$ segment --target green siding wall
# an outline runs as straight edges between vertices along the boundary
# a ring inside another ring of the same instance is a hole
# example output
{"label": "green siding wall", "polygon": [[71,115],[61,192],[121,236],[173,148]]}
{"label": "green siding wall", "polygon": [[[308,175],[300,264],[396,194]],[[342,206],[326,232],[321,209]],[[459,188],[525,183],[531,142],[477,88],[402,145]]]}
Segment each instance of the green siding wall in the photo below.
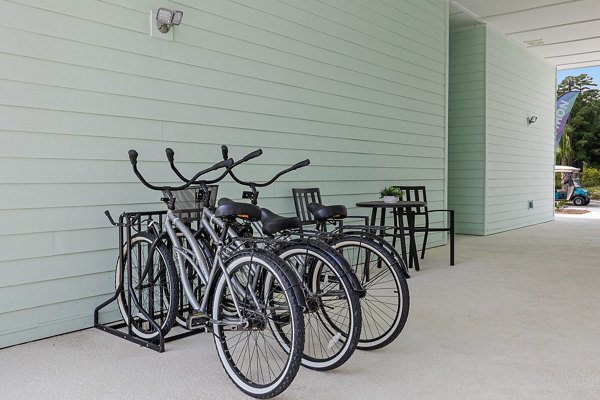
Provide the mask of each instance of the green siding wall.
{"label": "green siding wall", "polygon": [[[487,111],[487,186],[486,233],[490,234],[553,220],[553,185],[554,143],[555,67],[537,57],[494,31],[488,30],[487,39]],[[537,122],[528,126],[526,120],[531,114],[538,117]],[[534,200],[534,209],[528,209],[528,200]]]}
{"label": "green siding wall", "polygon": [[[456,210],[457,233],[486,235],[553,220],[553,125],[555,78],[555,68],[488,27],[484,26],[450,33],[449,114],[449,181],[448,185],[449,207]],[[527,126],[527,117],[533,115],[539,117],[535,124]],[[534,202],[534,209],[528,209],[530,199]]]}
{"label": "green siding wall", "polygon": [[448,206],[455,211],[456,233],[483,235],[485,230],[485,149],[486,145],[485,112],[485,78],[486,28],[482,26],[450,33],[449,66],[449,79],[448,168]]}
{"label": "green siding wall", "polygon": [[[216,1],[212,2],[129,0],[0,0],[0,13],[11,17],[0,20],[0,164],[0,186],[4,194],[0,210],[0,347],[91,326],[93,308],[112,293],[117,231],[109,226],[102,212],[107,208],[116,215],[125,210],[162,208],[156,195],[137,182],[127,160],[127,149],[136,148],[140,153],[139,167],[153,182],[173,182],[173,175],[165,168],[164,147],[173,146],[182,171],[193,172],[219,159],[219,144],[229,144],[235,157],[261,146],[266,154],[240,170],[240,176],[262,180],[295,161],[310,157],[312,166],[284,177],[279,183],[261,192],[262,204],[282,213],[293,213],[290,188],[317,185],[322,188],[325,202],[352,205],[359,201],[377,199],[379,188],[394,183],[427,184],[433,207],[445,207],[447,2],[443,0],[371,1],[329,0]],[[149,10],[163,6],[184,10],[183,24],[175,29],[172,41],[149,36]],[[221,186],[221,194],[239,198],[241,189],[228,181]],[[102,318],[114,319],[114,310]]]}

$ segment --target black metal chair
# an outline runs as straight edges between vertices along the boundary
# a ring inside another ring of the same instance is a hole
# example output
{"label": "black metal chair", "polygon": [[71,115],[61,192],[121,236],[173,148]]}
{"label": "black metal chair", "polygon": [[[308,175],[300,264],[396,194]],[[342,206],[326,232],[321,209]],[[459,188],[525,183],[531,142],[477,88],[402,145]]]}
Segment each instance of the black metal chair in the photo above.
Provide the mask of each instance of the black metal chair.
{"label": "black metal chair", "polygon": [[[327,230],[326,223],[321,223],[315,219],[308,206],[312,203],[322,204],[322,202],[319,188],[293,188],[292,191],[296,213],[296,215],[300,221],[302,226],[307,225],[315,225],[317,229],[325,231]],[[359,218],[365,220],[365,225],[368,225],[368,217],[362,216],[351,216],[349,215],[345,218]],[[340,219],[335,222],[340,224],[340,228],[343,224],[343,220]]]}
{"label": "black metal chair", "polygon": [[319,229],[319,224],[307,207],[311,203],[315,203],[322,204],[320,192],[319,188],[301,188],[299,189],[293,188],[292,192],[295,208],[297,218],[300,220],[302,226],[309,225],[315,225]]}
{"label": "black metal chair", "polygon": [[[450,265],[454,266],[454,210],[446,209],[439,209],[431,210],[425,205],[424,207],[419,207],[414,209],[414,216],[423,215],[425,220],[424,225],[414,226],[414,232],[419,232],[424,233],[423,243],[421,253],[421,260],[424,256],[429,232],[449,232],[450,240]],[[427,202],[426,190],[425,186],[395,186],[406,194],[406,201],[422,201]],[[430,213],[437,213],[442,212],[448,214],[448,224],[443,227],[431,227],[429,217]],[[395,212],[395,234],[403,225],[403,213],[399,210]]]}

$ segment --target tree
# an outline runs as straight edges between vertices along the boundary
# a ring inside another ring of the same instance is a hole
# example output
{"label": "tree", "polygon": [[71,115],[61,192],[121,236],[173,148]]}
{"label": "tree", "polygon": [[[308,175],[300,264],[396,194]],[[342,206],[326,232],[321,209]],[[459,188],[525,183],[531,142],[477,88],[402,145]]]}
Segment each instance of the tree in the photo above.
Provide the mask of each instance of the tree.
{"label": "tree", "polygon": [[561,138],[557,147],[556,145],[555,156],[555,165],[562,165],[569,166],[573,159],[574,154],[569,136],[565,130]]}
{"label": "tree", "polygon": [[581,74],[577,76],[568,76],[564,78],[562,82],[558,85],[557,92],[557,98],[566,93],[570,91],[588,92],[592,92],[593,96],[596,97],[598,96],[598,90],[591,87],[597,87],[597,84],[593,83],[593,78],[586,74]]}
{"label": "tree", "polygon": [[[557,97],[571,90],[581,91],[573,106],[569,120],[565,126],[561,140],[556,148],[555,161],[567,165],[574,160],[582,161],[588,164],[600,166],[600,98],[599,91],[593,88],[598,85],[593,82],[593,78],[586,74],[581,74],[577,76],[568,76],[560,83],[557,89]],[[570,143],[562,143],[563,138]],[[565,164],[564,160],[570,160]]]}

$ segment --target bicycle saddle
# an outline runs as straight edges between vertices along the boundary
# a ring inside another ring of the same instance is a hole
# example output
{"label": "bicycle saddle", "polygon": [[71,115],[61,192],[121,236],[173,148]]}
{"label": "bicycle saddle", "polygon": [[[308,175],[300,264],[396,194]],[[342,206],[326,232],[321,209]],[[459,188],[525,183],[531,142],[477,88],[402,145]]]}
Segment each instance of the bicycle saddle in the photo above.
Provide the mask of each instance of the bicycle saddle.
{"label": "bicycle saddle", "polygon": [[272,235],[279,232],[284,230],[289,229],[299,228],[301,224],[297,217],[284,217],[274,213],[264,207],[261,211],[261,221],[263,226],[262,230],[265,235]]}
{"label": "bicycle saddle", "polygon": [[315,203],[310,203],[307,207],[308,211],[312,213],[316,221],[323,222],[331,218],[344,219],[347,215],[347,210],[345,206],[341,205],[336,205],[326,206],[321,204]]}
{"label": "bicycle saddle", "polygon": [[261,218],[261,209],[257,206],[251,204],[235,202],[227,198],[221,198],[218,203],[219,204],[214,213],[215,217],[228,218],[239,218],[254,221],[259,221]]}

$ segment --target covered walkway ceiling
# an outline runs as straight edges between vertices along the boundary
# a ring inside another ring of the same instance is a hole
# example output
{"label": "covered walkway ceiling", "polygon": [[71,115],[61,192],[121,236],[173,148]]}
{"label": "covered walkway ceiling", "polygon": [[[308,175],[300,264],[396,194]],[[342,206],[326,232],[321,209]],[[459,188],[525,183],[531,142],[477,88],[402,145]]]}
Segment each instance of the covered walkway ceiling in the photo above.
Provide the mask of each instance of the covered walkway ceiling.
{"label": "covered walkway ceiling", "polygon": [[450,15],[450,24],[452,28],[459,28],[479,23],[486,23],[555,65],[560,69],[567,69],[600,65],[600,0],[457,0],[451,2]]}

